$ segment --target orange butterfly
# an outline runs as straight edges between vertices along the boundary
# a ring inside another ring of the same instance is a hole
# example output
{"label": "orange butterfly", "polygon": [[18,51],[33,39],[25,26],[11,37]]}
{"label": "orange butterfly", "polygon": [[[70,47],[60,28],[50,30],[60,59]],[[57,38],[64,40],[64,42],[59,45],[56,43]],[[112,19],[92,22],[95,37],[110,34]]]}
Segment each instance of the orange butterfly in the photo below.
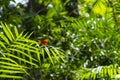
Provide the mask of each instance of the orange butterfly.
{"label": "orange butterfly", "polygon": [[46,46],[48,44],[49,40],[50,39],[43,39],[45,40],[38,39],[38,41],[42,46]]}

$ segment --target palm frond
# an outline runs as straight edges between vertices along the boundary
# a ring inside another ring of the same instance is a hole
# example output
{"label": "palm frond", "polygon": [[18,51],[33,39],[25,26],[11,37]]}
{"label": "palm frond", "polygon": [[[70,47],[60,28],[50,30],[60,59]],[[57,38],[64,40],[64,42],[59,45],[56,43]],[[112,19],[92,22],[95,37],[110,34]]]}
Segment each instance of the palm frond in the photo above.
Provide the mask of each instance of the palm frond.
{"label": "palm frond", "polygon": [[[111,79],[109,80],[113,79],[117,79],[117,75],[120,75],[120,71],[119,67],[115,64],[108,66],[100,66],[96,68],[85,68],[78,71],[75,73],[79,73],[76,75],[79,75],[78,78],[79,76],[78,80],[84,80],[88,79],[92,80],[101,79]],[[82,74],[81,75],[81,73],[82,73]]]}
{"label": "palm frond", "polygon": [[[0,47],[1,51],[0,54],[2,54],[2,56],[0,56],[0,79],[7,78],[14,78],[14,79],[16,78],[21,79],[23,75],[28,74],[26,75],[30,75],[26,72],[28,71],[32,68],[40,68],[42,61],[41,57],[44,57],[43,59],[47,59],[46,58],[50,60],[49,62],[53,64],[57,61],[61,60],[64,61],[64,53],[61,51],[55,48],[45,47],[40,46],[36,41],[32,40],[29,39],[29,38],[32,33],[30,34],[26,33],[24,36],[23,32],[19,33],[17,27],[14,26],[13,30],[13,32],[7,24],[1,23],[3,29],[3,33],[0,33]],[[48,57],[45,57],[46,56],[44,55],[48,55]]]}

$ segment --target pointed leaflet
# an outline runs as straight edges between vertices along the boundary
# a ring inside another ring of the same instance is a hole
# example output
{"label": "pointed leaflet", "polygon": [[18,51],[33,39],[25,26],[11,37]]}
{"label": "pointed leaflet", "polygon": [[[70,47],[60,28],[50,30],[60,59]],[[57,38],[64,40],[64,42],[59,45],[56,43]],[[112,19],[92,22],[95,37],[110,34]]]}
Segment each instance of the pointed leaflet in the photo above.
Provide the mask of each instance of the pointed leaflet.
{"label": "pointed leaflet", "polygon": [[18,49],[8,48],[11,52],[14,51],[15,51],[24,56],[30,58],[35,61],[38,62],[36,59],[22,51]]}
{"label": "pointed leaflet", "polygon": [[3,42],[0,41],[0,47],[6,48],[6,47]]}
{"label": "pointed leaflet", "polygon": [[6,54],[6,56],[12,57],[16,59],[29,64],[33,66],[38,67],[38,65],[29,61],[29,60],[24,59],[18,56],[16,56],[12,54],[8,54],[10,53]]}
{"label": "pointed leaflet", "polygon": [[18,79],[22,79],[24,77],[18,76],[13,76],[15,75],[11,76],[13,75],[7,75],[4,74],[0,75],[0,77],[7,78],[11,78]]}
{"label": "pointed leaflet", "polygon": [[55,59],[59,62],[59,60],[57,59],[59,59],[55,52],[51,49],[50,50],[53,55],[54,55]]}
{"label": "pointed leaflet", "polygon": [[7,25],[5,25],[1,22],[2,27],[4,32],[10,41],[13,41],[12,37],[9,31],[6,26]]}
{"label": "pointed leaflet", "polygon": [[19,67],[23,69],[24,68],[28,69],[27,68],[29,67],[20,65],[13,60],[9,58],[0,57],[0,65],[4,65],[14,67]]}
{"label": "pointed leaflet", "polygon": [[0,36],[2,40],[8,44],[9,44],[9,41],[7,37],[1,33],[0,32]]}
{"label": "pointed leaflet", "polygon": [[14,26],[14,32],[15,30],[16,39],[19,35],[18,30],[16,26]]}
{"label": "pointed leaflet", "polygon": [[8,73],[12,73],[10,74],[17,73],[25,73],[23,71],[11,70],[6,70],[0,69],[0,74],[1,72]]}
{"label": "pointed leaflet", "polygon": [[45,46],[45,50],[52,64],[54,64],[52,57],[50,54],[51,54],[48,48],[46,47]]}
{"label": "pointed leaflet", "polygon": [[10,27],[5,23],[6,28],[11,36],[12,39],[15,40],[14,36],[11,30],[10,31]]}

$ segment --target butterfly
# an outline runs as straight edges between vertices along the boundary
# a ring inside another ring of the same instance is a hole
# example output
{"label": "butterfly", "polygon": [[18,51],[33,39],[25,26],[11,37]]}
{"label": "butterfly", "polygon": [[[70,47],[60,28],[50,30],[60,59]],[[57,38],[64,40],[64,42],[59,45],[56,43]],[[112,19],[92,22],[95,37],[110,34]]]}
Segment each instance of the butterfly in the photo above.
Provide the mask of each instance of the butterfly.
{"label": "butterfly", "polygon": [[48,40],[47,38],[43,40],[39,39],[38,40],[39,44],[43,45],[41,46],[46,46],[48,44],[49,40],[49,38]]}

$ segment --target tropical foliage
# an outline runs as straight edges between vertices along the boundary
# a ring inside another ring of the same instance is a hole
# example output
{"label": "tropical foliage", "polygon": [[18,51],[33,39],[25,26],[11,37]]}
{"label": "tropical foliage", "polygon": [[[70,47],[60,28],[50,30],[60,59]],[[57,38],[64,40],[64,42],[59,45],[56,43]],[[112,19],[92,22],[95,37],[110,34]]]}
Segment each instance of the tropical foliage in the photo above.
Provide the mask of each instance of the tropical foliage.
{"label": "tropical foliage", "polygon": [[[120,0],[26,0],[21,3],[16,0],[2,0],[0,3],[0,18],[1,22],[0,35],[0,80],[7,80],[5,79],[12,80],[16,79],[31,80],[88,80],[120,80],[120,47],[120,38],[119,40],[120,34],[120,26],[119,22],[120,16],[119,17],[120,9]],[[47,38],[47,43],[43,42]],[[43,40],[37,41],[38,38]]]}
{"label": "tropical foliage", "polygon": [[[55,62],[64,61],[64,53],[61,51],[53,47],[46,47],[48,46],[43,47],[39,46],[39,44],[35,41],[29,39],[30,35],[25,34],[24,36],[22,31],[22,33],[18,33],[18,30],[14,25],[13,30],[12,32],[10,28],[10,27],[4,23],[1,23],[3,31],[0,35],[0,40],[1,38],[0,44],[1,48],[0,65],[1,65],[0,68],[0,73],[1,73],[0,77],[7,78],[15,78],[13,79],[17,78],[20,79],[18,78],[23,78],[23,75],[30,75],[28,72],[29,71],[32,69],[33,69],[33,71],[37,69],[39,70],[39,68],[43,65],[41,64],[47,61],[41,61],[43,57],[43,60],[47,60],[47,57],[46,59],[44,58],[48,56],[49,60],[48,59],[49,63],[50,63],[54,64]],[[35,78],[35,76],[30,76],[31,78]],[[40,70],[37,75],[41,73]],[[31,75],[34,75],[33,72]],[[41,78],[40,76],[42,75],[38,76]],[[31,79],[27,77],[29,79],[27,80]],[[46,54],[48,55],[45,55]]]}

